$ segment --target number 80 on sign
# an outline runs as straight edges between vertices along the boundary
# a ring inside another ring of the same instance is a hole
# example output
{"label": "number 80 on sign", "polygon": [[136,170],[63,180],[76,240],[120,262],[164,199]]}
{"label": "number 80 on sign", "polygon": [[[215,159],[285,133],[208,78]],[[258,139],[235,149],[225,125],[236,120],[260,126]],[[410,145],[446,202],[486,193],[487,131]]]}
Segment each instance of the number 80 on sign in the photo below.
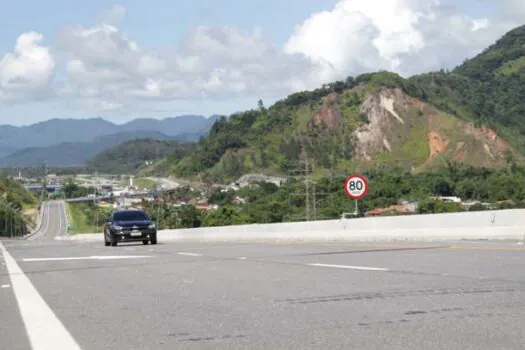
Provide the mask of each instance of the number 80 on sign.
{"label": "number 80 on sign", "polygon": [[362,176],[358,175],[353,175],[346,178],[345,184],[344,186],[346,195],[352,199],[359,199],[363,198],[366,194],[368,190],[368,183],[366,178]]}

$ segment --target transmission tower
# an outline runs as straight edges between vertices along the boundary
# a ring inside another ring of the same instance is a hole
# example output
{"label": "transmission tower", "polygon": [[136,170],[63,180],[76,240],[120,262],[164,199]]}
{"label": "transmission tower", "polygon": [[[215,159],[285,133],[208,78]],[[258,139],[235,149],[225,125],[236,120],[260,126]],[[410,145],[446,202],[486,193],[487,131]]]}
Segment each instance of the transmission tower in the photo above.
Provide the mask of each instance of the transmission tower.
{"label": "transmission tower", "polygon": [[313,217],[314,221],[316,218],[316,206],[315,181],[311,180],[311,175],[314,171],[314,163],[312,159],[305,158],[304,163],[304,167],[288,170],[291,175],[301,174],[305,177],[303,181],[305,188],[305,192],[296,192],[292,194],[296,196],[305,197],[306,215],[306,221],[310,221]]}

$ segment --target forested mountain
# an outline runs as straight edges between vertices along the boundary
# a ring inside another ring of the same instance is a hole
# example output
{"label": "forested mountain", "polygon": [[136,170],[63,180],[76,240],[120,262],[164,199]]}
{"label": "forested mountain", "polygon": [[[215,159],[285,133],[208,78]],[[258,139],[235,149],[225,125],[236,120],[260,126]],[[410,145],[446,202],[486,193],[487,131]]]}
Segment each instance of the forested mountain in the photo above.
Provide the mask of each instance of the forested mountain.
{"label": "forested mountain", "polygon": [[176,141],[167,141],[152,139],[137,139],[122,143],[117,146],[104,150],[88,161],[88,168],[93,170],[105,172],[131,173],[135,172],[141,168],[147,166],[149,162],[152,162],[158,158],[168,156],[180,159],[188,154],[191,144],[183,143]]}
{"label": "forested mountain", "polygon": [[442,110],[459,116],[464,119],[475,120],[477,124],[485,124],[494,129],[522,152],[525,152],[525,125],[524,121],[525,113],[525,25],[511,31],[476,57],[466,61],[451,72],[435,72],[414,77],[410,79],[420,90],[414,91],[414,96],[430,102]]}
{"label": "forested mountain", "polygon": [[391,165],[400,167],[408,171],[425,171],[454,162],[480,167],[496,168],[505,166],[510,161],[523,161],[522,153],[525,149],[525,123],[521,122],[525,111],[525,26],[512,31],[484,52],[450,72],[443,71],[420,75],[405,79],[393,73],[385,72],[367,74],[326,85],[313,91],[295,93],[268,108],[260,101],[258,109],[232,115],[228,120],[222,118],[215,123],[208,136],[200,141],[191,156],[169,163],[170,173],[179,176],[190,176],[203,172],[218,180],[229,181],[245,173],[259,171],[270,173],[289,174],[304,166],[305,160],[315,165],[317,172],[338,173],[365,166]]}

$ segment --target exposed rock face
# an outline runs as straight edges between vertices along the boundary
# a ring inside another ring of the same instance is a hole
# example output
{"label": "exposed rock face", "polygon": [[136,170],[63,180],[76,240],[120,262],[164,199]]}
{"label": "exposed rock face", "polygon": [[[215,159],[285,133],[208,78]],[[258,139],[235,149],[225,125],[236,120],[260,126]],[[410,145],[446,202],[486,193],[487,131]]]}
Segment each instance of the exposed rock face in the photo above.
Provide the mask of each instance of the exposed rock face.
{"label": "exposed rock face", "polygon": [[407,95],[401,89],[384,89],[378,92],[368,93],[360,109],[361,115],[368,121],[354,131],[355,139],[355,159],[370,162],[376,160],[377,156],[383,154],[382,159],[398,160],[405,162],[412,157],[411,169],[430,165],[434,162],[439,162],[439,157],[466,163],[476,166],[493,167],[501,166],[505,160],[505,154],[510,151],[517,154],[512,148],[491,129],[486,127],[477,127],[472,123],[463,121],[454,116],[441,112],[434,107]]}
{"label": "exposed rock face", "polygon": [[430,131],[428,135],[428,140],[430,148],[430,159],[434,158],[441,153],[443,153],[447,148],[449,142],[448,141],[443,139],[440,134],[436,131]]}
{"label": "exposed rock face", "polygon": [[400,90],[384,90],[376,94],[370,94],[361,106],[360,113],[366,117],[369,122],[355,130],[356,141],[356,156],[361,159],[370,160],[373,153],[378,153],[391,152],[393,142],[392,138],[393,130],[406,125],[405,121],[396,111],[397,105],[405,106],[407,103],[405,96]]}
{"label": "exposed rock face", "polygon": [[323,106],[319,112],[314,116],[313,121],[316,125],[322,123],[331,131],[337,130],[340,125],[341,119],[341,109],[338,103],[338,96],[336,93],[332,93],[325,98],[323,102]]}

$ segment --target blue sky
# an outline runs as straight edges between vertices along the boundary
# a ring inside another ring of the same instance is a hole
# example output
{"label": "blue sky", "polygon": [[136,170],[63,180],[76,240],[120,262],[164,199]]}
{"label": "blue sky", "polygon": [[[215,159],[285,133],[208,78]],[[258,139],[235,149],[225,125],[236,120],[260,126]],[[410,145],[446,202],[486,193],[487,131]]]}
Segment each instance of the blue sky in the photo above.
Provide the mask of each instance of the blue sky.
{"label": "blue sky", "polygon": [[[433,0],[393,0],[378,6],[381,0],[216,0],[172,1],[164,0],[110,2],[101,0],[81,1],[49,0],[45,2],[20,0],[5,3],[0,18],[0,67],[0,124],[24,125],[53,118],[103,117],[118,123],[137,117],[165,117],[183,114],[227,114],[255,106],[260,96],[269,104],[291,92],[318,86],[322,83],[376,69],[390,69],[405,76],[433,69],[450,68],[482,49],[514,26],[525,23],[519,1],[466,0],[458,2],[447,0],[435,5]],[[30,31],[39,34],[26,35],[21,55],[12,54],[18,38]],[[499,16],[503,6],[516,14],[513,18]],[[447,22],[451,23],[442,37],[436,34],[438,27]],[[473,30],[481,22],[483,33]],[[406,24],[419,15],[419,20]]]}

